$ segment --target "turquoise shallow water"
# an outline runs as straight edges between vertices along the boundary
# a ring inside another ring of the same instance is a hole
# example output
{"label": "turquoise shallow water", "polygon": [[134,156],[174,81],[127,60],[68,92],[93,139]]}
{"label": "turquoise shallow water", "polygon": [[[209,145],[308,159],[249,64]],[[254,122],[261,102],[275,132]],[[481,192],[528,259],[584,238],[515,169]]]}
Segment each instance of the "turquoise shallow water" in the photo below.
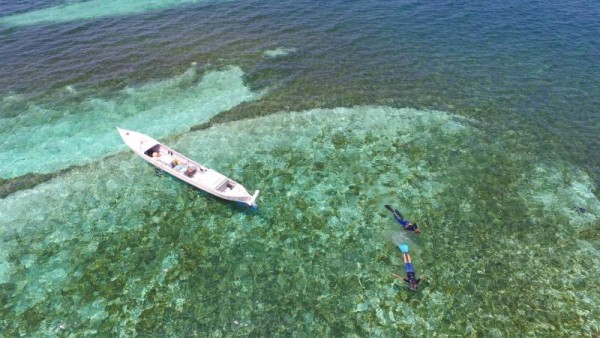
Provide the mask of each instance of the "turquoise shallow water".
{"label": "turquoise shallow water", "polygon": [[77,1],[24,12],[6,16],[0,22],[8,26],[25,26],[41,24],[69,22],[90,19],[95,19],[108,16],[122,16],[129,15],[187,4],[200,2],[200,0],[152,0],[150,1]]}
{"label": "turquoise shallow water", "polygon": [[6,179],[32,173],[47,173],[86,163],[115,153],[126,148],[123,141],[114,137],[115,126],[136,130],[142,130],[157,138],[187,131],[193,126],[209,121],[211,117],[222,111],[227,110],[245,101],[254,99],[259,96],[251,92],[242,82],[243,71],[237,67],[229,67],[222,70],[213,72],[201,78],[197,75],[196,68],[193,64],[188,70],[181,75],[170,79],[137,87],[124,88],[111,98],[89,97],[79,100],[77,91],[72,88],[65,88],[65,95],[72,96],[67,105],[48,107],[27,103],[25,98],[17,97],[10,99],[28,105],[28,109],[17,116],[5,118],[0,133],[13,136],[4,140],[0,160],[5,164],[0,175]]}
{"label": "turquoise shallow water", "polygon": [[[87,2],[46,1],[38,3],[0,4],[0,188],[0,333],[9,336],[400,336],[596,336],[600,331],[599,255],[598,144],[598,71],[591,62],[598,56],[597,4],[579,0],[568,7],[552,2],[486,4],[355,2],[156,1],[148,8],[133,0],[114,7]],[[262,189],[256,212],[211,197],[155,170],[124,147],[115,126],[139,130],[160,139],[185,154],[243,183],[249,190]],[[409,243],[417,274],[428,275],[418,293],[396,284],[391,273],[403,273],[397,243]],[[419,237],[401,231],[383,205],[392,204],[424,229]],[[72,8],[95,8],[84,16],[73,16]]]}
{"label": "turquoise shallow water", "polygon": [[[314,110],[227,124],[188,134],[170,143],[243,181],[249,187],[264,186],[259,213],[249,213],[209,197],[165,175],[155,175],[154,169],[127,152],[5,198],[2,205],[5,262],[0,277],[8,297],[6,306],[17,321],[6,326],[7,332],[102,332],[170,335],[205,334],[289,334],[300,331],[310,334],[333,334],[345,332],[390,335],[399,330],[414,335],[428,332],[508,334],[507,321],[525,333],[549,333],[557,330],[574,334],[594,331],[598,252],[584,237],[593,230],[600,203],[592,193],[589,177],[566,164],[537,164],[518,151],[502,149],[497,141],[487,141],[469,121],[443,113],[380,107],[357,107],[352,109]],[[430,276],[420,293],[394,287],[390,272],[400,271],[401,262],[393,242],[409,242],[417,268]],[[391,201],[420,221],[425,233],[416,240],[400,232],[381,205]],[[481,166],[496,166],[498,173],[476,174]],[[571,205],[587,205],[588,212],[580,215]],[[488,185],[491,180],[502,180],[504,188]],[[224,153],[218,145],[226,141],[230,150]],[[506,208],[516,211],[507,223]],[[246,156],[240,160],[235,153],[244,151]],[[532,272],[531,265],[544,267]],[[571,278],[555,278],[568,273]]]}

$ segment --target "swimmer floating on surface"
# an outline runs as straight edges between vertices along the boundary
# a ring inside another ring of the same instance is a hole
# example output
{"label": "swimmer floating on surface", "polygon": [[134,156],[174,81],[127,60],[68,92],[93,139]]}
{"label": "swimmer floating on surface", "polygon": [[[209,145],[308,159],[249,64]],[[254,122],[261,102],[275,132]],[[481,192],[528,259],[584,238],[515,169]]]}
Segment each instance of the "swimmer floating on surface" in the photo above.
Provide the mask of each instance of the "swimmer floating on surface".
{"label": "swimmer floating on surface", "polygon": [[395,278],[400,278],[409,284],[410,290],[416,291],[418,288],[421,282],[425,279],[425,275],[423,275],[417,279],[415,275],[415,270],[412,264],[410,256],[408,252],[408,245],[402,244],[398,246],[402,252],[404,265],[405,266],[406,278],[396,274],[392,274]]}
{"label": "swimmer floating on surface", "polygon": [[404,217],[401,212],[396,209],[393,208],[389,205],[385,205],[385,208],[392,212],[393,216],[398,223],[406,230],[409,231],[413,231],[417,234],[420,234],[421,232],[416,223],[412,223],[409,221],[404,219]]}

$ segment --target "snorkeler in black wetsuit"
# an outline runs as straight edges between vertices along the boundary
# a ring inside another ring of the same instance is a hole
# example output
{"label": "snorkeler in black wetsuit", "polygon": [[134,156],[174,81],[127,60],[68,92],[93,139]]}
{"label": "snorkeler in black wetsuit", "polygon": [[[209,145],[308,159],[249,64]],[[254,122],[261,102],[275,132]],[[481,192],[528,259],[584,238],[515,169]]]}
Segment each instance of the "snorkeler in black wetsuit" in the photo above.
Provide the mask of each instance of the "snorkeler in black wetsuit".
{"label": "snorkeler in black wetsuit", "polygon": [[389,205],[385,205],[385,208],[392,212],[393,216],[398,223],[406,230],[415,232],[416,234],[420,234],[421,232],[416,223],[412,223],[407,220],[405,220],[401,212],[396,209],[393,208]]}

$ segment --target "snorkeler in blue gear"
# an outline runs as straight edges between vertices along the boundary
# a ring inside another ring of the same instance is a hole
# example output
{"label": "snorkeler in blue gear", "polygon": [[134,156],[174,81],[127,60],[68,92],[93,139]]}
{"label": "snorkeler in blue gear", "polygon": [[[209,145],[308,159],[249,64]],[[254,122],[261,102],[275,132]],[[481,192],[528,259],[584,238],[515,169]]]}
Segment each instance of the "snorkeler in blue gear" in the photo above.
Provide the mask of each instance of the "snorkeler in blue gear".
{"label": "snorkeler in blue gear", "polygon": [[421,232],[416,223],[412,223],[409,221],[404,219],[404,217],[401,212],[396,209],[393,208],[389,205],[385,205],[385,208],[392,212],[394,219],[406,230],[415,232],[415,234],[420,234]]}
{"label": "snorkeler in blue gear", "polygon": [[404,244],[399,246],[403,254],[403,260],[406,274],[406,278],[396,274],[393,274],[394,277],[399,278],[403,280],[408,283],[411,290],[416,291],[421,282],[425,279],[425,275],[423,275],[417,279],[415,275],[415,270],[412,264],[410,256],[408,252],[408,246]]}

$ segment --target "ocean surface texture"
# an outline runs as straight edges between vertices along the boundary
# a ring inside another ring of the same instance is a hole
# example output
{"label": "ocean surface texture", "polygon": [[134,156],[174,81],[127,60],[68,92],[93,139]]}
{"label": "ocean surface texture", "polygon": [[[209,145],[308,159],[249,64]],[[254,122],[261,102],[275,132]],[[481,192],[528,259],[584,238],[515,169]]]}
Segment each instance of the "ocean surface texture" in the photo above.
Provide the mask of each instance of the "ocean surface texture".
{"label": "ocean surface texture", "polygon": [[[0,336],[51,337],[109,336],[114,337],[401,337],[405,336],[540,337],[597,337],[600,333],[600,2],[593,0],[471,1],[159,0],[42,0],[38,1],[0,1]],[[151,167],[126,147],[116,130],[116,126],[145,133],[261,193],[256,211],[217,199]],[[405,275],[398,245],[408,244],[417,276],[427,275],[416,293],[392,274]],[[419,236],[402,230],[383,205],[391,204],[423,229]]]}

